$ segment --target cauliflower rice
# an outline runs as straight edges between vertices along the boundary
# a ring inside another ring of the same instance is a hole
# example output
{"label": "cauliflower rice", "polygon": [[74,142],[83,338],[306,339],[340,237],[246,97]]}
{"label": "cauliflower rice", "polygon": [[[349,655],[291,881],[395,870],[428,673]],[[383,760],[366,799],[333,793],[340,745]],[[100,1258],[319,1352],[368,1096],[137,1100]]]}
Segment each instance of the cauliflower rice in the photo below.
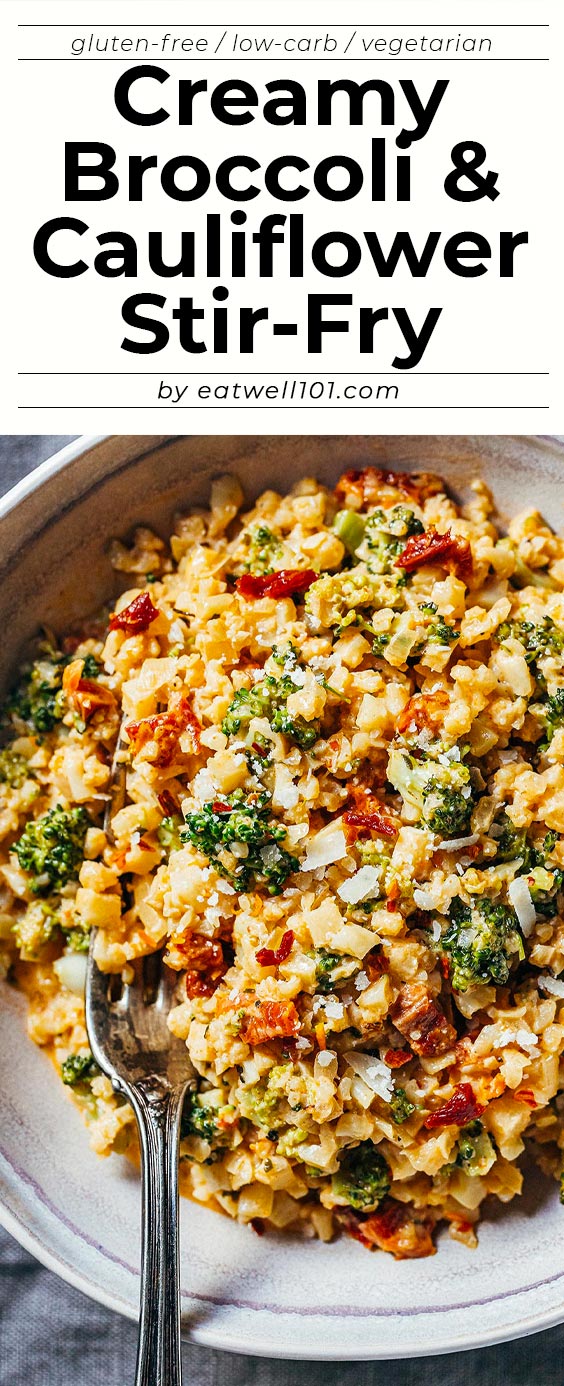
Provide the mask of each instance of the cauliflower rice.
{"label": "cauliflower rice", "polygon": [[[519,1159],[527,1143],[543,1169],[560,1179],[564,1158],[564,543],[533,509],[517,515],[504,538],[492,522],[493,498],[478,480],[470,503],[460,509],[437,476],[367,470],[343,475],[334,493],[306,478],[284,497],[268,490],[249,511],[235,476],[212,484],[210,508],[180,517],[168,545],[147,528],[112,546],[112,563],[128,584],[114,609],[56,640],[47,632],[5,705],[0,756],[0,957],[6,974],[29,995],[29,1036],[50,1053],[86,1120],[95,1151],[136,1154],[134,1114],[92,1062],[84,1021],[84,977],[90,932],[99,967],[131,980],[133,961],[162,947],[180,981],[169,1029],[185,1041],[201,1082],[185,1105],[180,1158],[182,1191],[244,1223],[331,1238],[340,1230],[400,1258],[432,1255],[437,1225],[472,1247],[484,1199],[511,1200],[522,1188]],[[126,774],[126,799],[103,831],[116,746]]]}

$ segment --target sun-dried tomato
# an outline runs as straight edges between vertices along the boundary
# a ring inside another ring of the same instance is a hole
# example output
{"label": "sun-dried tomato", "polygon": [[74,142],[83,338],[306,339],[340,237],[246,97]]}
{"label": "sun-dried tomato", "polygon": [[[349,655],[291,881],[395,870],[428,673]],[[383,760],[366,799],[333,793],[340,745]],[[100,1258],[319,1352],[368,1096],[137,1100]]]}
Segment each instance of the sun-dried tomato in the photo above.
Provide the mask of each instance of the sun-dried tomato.
{"label": "sun-dried tomato", "polygon": [[400,714],[397,723],[397,731],[402,733],[408,730],[413,731],[420,731],[424,729],[436,733],[442,725],[444,714],[449,705],[449,697],[445,690],[440,689],[432,693],[417,693],[411,697]]}
{"label": "sun-dried tomato", "polygon": [[425,1057],[431,1057],[443,1053],[456,1043],[456,1031],[422,982],[414,982],[403,986],[390,1011],[390,1016],[395,1026],[408,1042],[415,1053]]}
{"label": "sun-dried tomato", "polygon": [[390,838],[397,836],[399,830],[399,826],[374,799],[366,798],[366,808],[357,808],[346,811],[343,816],[343,820],[346,827],[360,829],[360,835],[374,831],[385,837]]}
{"label": "sun-dried tomato", "polygon": [[278,599],[305,593],[319,575],[313,569],[298,570],[288,569],[279,571],[266,575],[245,574],[238,578],[235,585],[239,594],[245,598],[252,599],[261,598],[267,596]]}
{"label": "sun-dried tomato", "polygon": [[469,543],[459,536],[453,536],[450,531],[440,535],[432,526],[422,534],[410,536],[402,552],[395,561],[395,565],[407,572],[414,572],[417,568],[430,564],[436,564],[451,569],[464,578],[470,576],[472,569],[472,555]]}
{"label": "sun-dried tomato", "polygon": [[277,966],[287,959],[291,951],[295,936],[293,930],[289,930],[284,933],[278,948],[274,950],[267,947],[263,947],[258,950],[255,956],[260,965],[266,967],[273,966]]}
{"label": "sun-dried tomato", "polygon": [[365,957],[362,964],[362,969],[367,975],[371,983],[389,970],[389,963],[387,958],[382,949],[379,947],[370,951]]}
{"label": "sun-dried tomato", "polygon": [[537,1107],[538,1103],[532,1091],[533,1090],[522,1089],[524,1090],[518,1090],[513,1092],[513,1096],[516,1100],[521,1102],[533,1109]]}
{"label": "sun-dried tomato", "polygon": [[169,766],[177,754],[179,740],[183,733],[189,731],[191,735],[193,755],[200,751],[201,724],[192,709],[189,700],[183,696],[179,696],[167,711],[150,716],[135,723],[128,723],[125,729],[136,755],[149,743],[155,742],[156,749],[150,758],[151,764],[163,768]]}
{"label": "sun-dried tomato", "polygon": [[431,473],[420,473],[398,472],[368,467],[362,470],[350,470],[343,474],[336,485],[335,492],[336,499],[342,503],[350,494],[357,499],[362,506],[381,504],[383,500],[397,501],[408,497],[418,504],[431,495],[441,492],[444,488],[440,478]]}
{"label": "sun-dried tomato", "polygon": [[112,614],[109,624],[111,630],[121,629],[129,635],[137,634],[146,630],[156,619],[160,614],[158,609],[153,604],[148,592],[140,592],[126,608],[117,613]]}
{"label": "sun-dried tomato", "polygon": [[400,1203],[388,1197],[377,1211],[364,1217],[348,1210],[338,1216],[348,1233],[370,1249],[377,1247],[392,1254],[395,1259],[416,1259],[433,1255],[436,1249],[432,1240],[434,1220],[430,1213],[422,1214],[410,1204]]}
{"label": "sun-dried tomato", "polygon": [[384,1053],[384,1063],[391,1068],[398,1068],[403,1066],[412,1060],[414,1056],[410,1050],[390,1049]]}
{"label": "sun-dried tomato", "polygon": [[63,673],[62,686],[70,706],[81,718],[86,723],[94,713],[103,707],[107,710],[115,706],[116,701],[112,691],[96,680],[82,677],[83,659],[78,659],[66,666]]}
{"label": "sun-dried tomato", "polygon": [[387,893],[386,908],[388,912],[396,912],[396,908],[401,896],[401,889],[397,878],[394,878],[391,883]]}
{"label": "sun-dried tomato", "polygon": [[198,996],[211,996],[227,970],[227,966],[221,942],[209,939],[198,933],[191,933],[183,940],[175,945],[175,950],[186,962],[186,971],[185,982],[187,995],[191,1000]]}
{"label": "sun-dried tomato", "polygon": [[452,1097],[444,1104],[429,1115],[424,1124],[427,1129],[433,1129],[437,1127],[449,1125],[464,1126],[469,1122],[478,1119],[485,1109],[477,1100],[472,1087],[469,1083],[462,1083],[456,1087]]}
{"label": "sun-dried tomato", "polygon": [[299,1031],[299,1016],[293,1001],[281,1002],[262,1001],[245,1012],[241,1027],[241,1038],[250,1045],[258,1045],[278,1037],[284,1038],[296,1036]]}

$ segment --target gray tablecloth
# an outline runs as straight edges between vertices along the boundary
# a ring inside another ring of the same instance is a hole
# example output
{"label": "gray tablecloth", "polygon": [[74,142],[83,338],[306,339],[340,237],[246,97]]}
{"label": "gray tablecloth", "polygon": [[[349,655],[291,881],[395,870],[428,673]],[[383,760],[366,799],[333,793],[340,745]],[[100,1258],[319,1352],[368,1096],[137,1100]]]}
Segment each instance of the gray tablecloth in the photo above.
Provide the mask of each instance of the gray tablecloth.
{"label": "gray tablecloth", "polygon": [[[135,1326],[71,1289],[0,1231],[0,1386],[124,1386],[133,1379],[136,1339]],[[397,1386],[532,1386],[561,1386],[564,1379],[564,1327],[514,1343],[477,1352],[399,1363],[286,1363],[220,1353],[205,1349],[184,1347],[184,1374],[186,1386],[290,1386]],[[61,437],[0,437],[0,493],[70,439]]]}

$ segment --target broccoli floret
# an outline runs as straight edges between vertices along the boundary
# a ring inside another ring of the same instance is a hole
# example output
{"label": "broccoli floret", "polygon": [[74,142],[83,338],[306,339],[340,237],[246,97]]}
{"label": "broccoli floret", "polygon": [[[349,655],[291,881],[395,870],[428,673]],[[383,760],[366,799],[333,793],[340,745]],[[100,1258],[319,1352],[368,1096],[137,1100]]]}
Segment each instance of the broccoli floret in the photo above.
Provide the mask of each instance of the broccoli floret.
{"label": "broccoli floret", "polygon": [[74,1088],[85,1084],[98,1075],[100,1071],[90,1051],[69,1055],[63,1062],[61,1066],[61,1075],[63,1083]]}
{"label": "broccoli floret", "polygon": [[388,1164],[369,1139],[346,1154],[341,1161],[338,1172],[332,1176],[332,1190],[338,1200],[358,1211],[374,1211],[388,1194],[391,1184],[391,1173]]}
{"label": "broccoli floret", "polygon": [[542,704],[538,705],[538,715],[544,729],[544,736],[541,748],[545,748],[549,746],[557,729],[564,727],[564,686],[557,689],[556,693],[546,698]]}
{"label": "broccoli floret", "polygon": [[283,646],[273,645],[272,650],[272,657],[277,664],[284,668],[286,672],[297,667],[299,662],[299,652],[296,646],[290,641]]}
{"label": "broccoli floret", "polygon": [[465,798],[460,788],[442,784],[431,778],[428,783],[424,796],[423,816],[430,829],[444,838],[462,836],[468,830],[473,804],[471,798]]}
{"label": "broccoli floret", "polygon": [[559,913],[559,903],[558,898],[564,883],[564,873],[559,869],[548,870],[543,866],[534,866],[527,874],[526,878],[536,912],[546,918],[551,918]]}
{"label": "broccoli floret", "polygon": [[64,669],[69,660],[49,646],[23,675],[19,683],[10,696],[5,708],[5,713],[28,726],[39,733],[49,733],[62,719],[67,708],[62,690],[62,680]]}
{"label": "broccoli floret", "polygon": [[497,637],[498,643],[504,643],[510,636],[516,639],[524,646],[526,661],[530,666],[540,659],[562,653],[564,649],[564,632],[549,616],[545,616],[542,622],[537,624],[531,621],[507,621],[498,626]]}
{"label": "broccoli floret", "polygon": [[484,1175],[491,1167],[495,1159],[495,1151],[491,1140],[481,1121],[475,1120],[462,1129],[457,1144],[456,1166],[463,1168],[469,1175],[474,1176]]}
{"label": "broccoli floret", "polygon": [[372,652],[378,657],[383,657],[386,648],[390,641],[390,633],[386,632],[379,632],[374,638],[372,642]]}
{"label": "broccoli floret", "polygon": [[471,907],[464,904],[458,896],[452,901],[449,913],[450,924],[442,938],[442,945],[451,963],[451,982],[454,990],[463,991],[482,983],[502,985],[508,981],[512,958],[522,959],[525,953],[515,911],[510,907],[486,897],[478,897]]}
{"label": "broccoli floret", "polygon": [[269,694],[265,681],[249,689],[241,688],[236,692],[222,723],[222,731],[226,736],[237,735],[242,728],[246,730],[252,718],[267,717],[270,709],[270,701]]}
{"label": "broccoli floret", "polygon": [[237,890],[243,891],[264,884],[271,895],[280,893],[288,875],[299,868],[299,861],[278,844],[286,835],[285,827],[269,817],[270,797],[265,791],[246,800],[242,790],[236,790],[224,800],[208,802],[198,811],[187,815],[185,828],[180,833],[181,841],[191,843],[211,861],[219,873],[231,882]]}
{"label": "broccoli floret", "polygon": [[316,965],[315,970],[316,990],[323,994],[333,990],[336,979],[334,974],[344,961],[341,954],[332,953],[324,948],[319,948],[315,954]]}
{"label": "broccoli floret", "polygon": [[248,570],[254,574],[266,574],[273,571],[273,560],[281,554],[282,548],[279,537],[267,526],[262,524],[253,529],[250,536]]}
{"label": "broccoli floret", "polygon": [[379,528],[372,529],[368,520],[365,535],[366,563],[369,571],[378,575],[391,574],[394,569],[395,559],[403,552],[404,544],[401,539],[383,531]]}
{"label": "broccoli floret", "polygon": [[62,929],[63,934],[66,942],[71,951],[77,953],[86,953],[89,951],[90,937],[90,928],[83,929],[75,927],[70,929]]}
{"label": "broccoli floret", "polygon": [[28,779],[33,778],[33,773],[30,769],[26,758],[13,750],[10,746],[0,749],[0,782],[14,788],[19,788]]}
{"label": "broccoli floret", "polygon": [[157,835],[159,843],[167,854],[175,850],[179,850],[182,846],[182,842],[180,833],[182,820],[176,815],[171,815],[163,818],[158,828]]}
{"label": "broccoli floret", "polygon": [[43,896],[62,889],[70,881],[76,879],[83,860],[85,838],[89,823],[85,809],[78,807],[67,811],[59,804],[53,809],[49,810],[38,819],[29,821],[21,836],[11,849],[16,855],[21,868],[33,878],[29,885],[33,894]]}
{"label": "broccoli floret", "polygon": [[59,933],[60,927],[60,914],[47,900],[36,900],[15,918],[12,928],[14,939],[24,961],[33,961],[41,957],[42,951]]}
{"label": "broccoli floret", "polygon": [[434,643],[447,646],[459,637],[460,632],[446,622],[443,616],[437,613],[437,605],[433,601],[419,602],[419,608],[422,612],[427,613],[432,616],[437,616],[436,621],[432,621],[426,626],[425,635],[428,642]]}
{"label": "broccoli floret", "polygon": [[389,1103],[393,1122],[397,1124],[401,1124],[408,1119],[416,1109],[415,1105],[407,1096],[403,1088],[397,1087]]}
{"label": "broccoli floret", "polygon": [[82,677],[93,680],[94,679],[98,678],[102,668],[102,666],[93,654],[89,653],[83,658]]}
{"label": "broccoli floret", "polygon": [[251,746],[245,753],[248,770],[253,775],[260,777],[272,760],[273,744],[270,740],[261,733],[256,733]]}
{"label": "broccoli floret", "polygon": [[292,1065],[280,1064],[273,1067],[269,1072],[267,1078],[241,1090],[239,1097],[239,1106],[245,1119],[264,1129],[275,1139],[283,1120],[279,1105],[286,1095],[286,1081]]}
{"label": "broccoli floret", "polygon": [[370,515],[367,524],[371,530],[378,529],[395,537],[406,539],[411,536],[424,533],[424,527],[422,523],[410,508],[399,503],[386,511],[378,509]]}
{"label": "broccoli floret", "polygon": [[[369,571],[379,575],[385,574],[400,577],[395,567],[395,561],[405,548],[407,540],[411,534],[423,534],[423,525],[407,506],[392,506],[392,510],[376,510],[367,518],[362,550],[359,554]],[[407,575],[402,573],[402,586],[406,585]]]}
{"label": "broccoli floret", "polygon": [[282,732],[301,748],[308,749],[318,740],[320,732],[318,721],[307,722],[302,716],[292,717],[287,710],[287,701],[290,695],[296,692],[296,686],[290,675],[283,675],[279,680],[268,674],[260,683],[256,684],[250,689],[241,689],[237,691],[222,723],[222,730],[225,735],[235,735],[247,729],[252,719],[256,717],[266,717],[274,732]]}
{"label": "broccoli floret", "polygon": [[418,808],[423,819],[432,831],[444,837],[455,837],[464,834],[468,828],[473,806],[469,768],[459,761],[451,761],[447,766],[429,759],[418,761],[402,750],[394,749],[390,754],[387,772],[387,778],[406,802]]}
{"label": "broccoli floret", "polygon": [[181,1121],[181,1139],[195,1135],[213,1144],[217,1137],[218,1133],[217,1119],[219,1110],[206,1103],[198,1093],[188,1092],[185,1098]]}
{"label": "broccoli floret", "polygon": [[429,642],[444,646],[448,646],[458,638],[459,632],[452,626],[448,625],[442,616],[439,616],[437,620],[429,625],[426,630],[426,637]]}
{"label": "broccoli floret", "polygon": [[521,858],[526,865],[528,861],[529,851],[527,843],[527,836],[526,829],[517,829],[504,811],[497,821],[496,826],[501,829],[499,835],[492,834],[495,838],[497,845],[496,861],[505,862]]}
{"label": "broccoli floret", "polygon": [[[411,535],[423,533],[423,524],[407,506],[397,505],[386,511],[377,508],[366,520],[364,546],[360,555],[370,571],[379,575],[396,573],[395,561],[402,552],[408,539]],[[406,585],[407,575],[402,573],[402,585]]]}

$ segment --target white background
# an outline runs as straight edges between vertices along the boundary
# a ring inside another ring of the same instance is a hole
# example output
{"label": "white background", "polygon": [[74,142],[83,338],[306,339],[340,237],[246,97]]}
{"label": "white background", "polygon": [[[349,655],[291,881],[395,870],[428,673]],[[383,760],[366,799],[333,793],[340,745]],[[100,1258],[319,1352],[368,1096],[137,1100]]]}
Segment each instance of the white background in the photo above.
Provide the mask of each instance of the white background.
{"label": "white background", "polygon": [[[388,3],[222,4],[134,3],[130,0],[54,0],[48,6],[28,0],[4,0],[2,12],[4,82],[3,165],[4,306],[1,432],[162,431],[164,411],[178,416],[170,431],[257,431],[562,432],[562,222],[560,202],[562,113],[554,98],[562,83],[560,4],[547,2],[398,0]],[[432,229],[443,233],[431,270],[421,281],[399,266],[392,278],[379,280],[367,255],[354,278],[328,279],[307,266],[305,280],[288,280],[282,246],[276,279],[260,281],[251,267],[244,280],[229,282],[229,304],[268,305],[272,320],[305,322],[307,292],[353,293],[349,335],[327,337],[323,355],[307,357],[305,337],[278,340],[260,323],[254,357],[237,355],[235,313],[229,358],[187,354],[180,349],[171,315],[179,295],[192,295],[210,316],[214,280],[158,279],[146,269],[146,230],[164,230],[169,258],[176,256],[181,228],[199,229],[207,212],[221,212],[227,230],[231,211],[241,205],[252,229],[268,212],[304,213],[307,243],[328,229],[376,230],[386,250],[398,229],[409,230],[417,247]],[[339,24],[367,24],[367,33],[415,34],[431,24],[494,36],[496,55],[513,54],[513,60],[381,60],[316,62],[275,57],[271,62],[192,60],[170,64],[167,85],[154,89],[172,117],[158,127],[132,127],[117,114],[112,95],[118,74],[137,60],[168,64],[158,53],[112,61],[16,61],[18,55],[68,54],[71,29],[17,29],[17,24],[73,25],[72,33],[141,32],[163,20],[209,34],[210,23],[251,26],[306,24],[318,35]],[[199,203],[175,203],[165,196],[155,175],[149,174],[143,203],[127,202],[127,154],[157,154],[159,162],[183,152],[197,153],[212,168],[230,153],[249,152],[263,163],[286,152],[304,154],[312,165],[335,151],[351,155],[368,169],[371,136],[385,136],[393,160],[395,136],[409,113],[397,83],[408,76],[426,98],[439,77],[450,82],[428,136],[412,146],[412,201],[372,203],[365,188],[352,203],[328,203],[313,192],[300,203],[279,203],[264,193],[253,202],[232,205],[212,189]],[[248,80],[261,92],[267,79],[290,77],[304,84],[314,98],[318,79],[347,76],[359,82],[377,76],[390,82],[398,94],[396,128],[380,126],[378,97],[367,97],[365,126],[350,129],[344,101],[331,128],[272,127],[259,118],[244,127],[231,127],[215,121],[206,98],[198,98],[199,119],[192,129],[176,124],[175,101],[178,79],[206,77],[209,87],[230,77]],[[376,380],[399,385],[398,401],[382,398],[374,408],[272,408],[225,408],[182,409],[155,402],[160,379],[189,388],[181,403],[198,402],[195,372],[212,386],[232,372],[279,372],[282,378],[334,378],[334,372],[377,373]],[[78,216],[92,228],[79,245],[84,259],[93,259],[96,233],[117,229],[133,233],[139,246],[139,278],[105,280],[93,271],[71,280],[50,279],[34,262],[31,243],[41,222],[58,215]],[[106,141],[118,150],[119,195],[105,202],[64,203],[63,160],[65,139]],[[444,310],[417,370],[391,373],[394,353],[406,354],[394,322],[377,326],[373,358],[357,352],[356,326],[359,307],[406,307],[417,327],[434,304]],[[122,351],[121,301],[136,291],[167,295],[163,318],[173,330],[166,351],[141,357]],[[464,204],[451,201],[442,190],[454,143],[477,140],[487,147],[486,168],[498,170],[499,198]],[[492,242],[491,268],[479,280],[458,279],[447,271],[440,251],[446,237],[460,231],[479,231]],[[498,279],[499,230],[529,231],[529,245],[517,250],[515,278]],[[550,32],[492,26],[551,24]],[[550,62],[522,60],[550,53]]]}

